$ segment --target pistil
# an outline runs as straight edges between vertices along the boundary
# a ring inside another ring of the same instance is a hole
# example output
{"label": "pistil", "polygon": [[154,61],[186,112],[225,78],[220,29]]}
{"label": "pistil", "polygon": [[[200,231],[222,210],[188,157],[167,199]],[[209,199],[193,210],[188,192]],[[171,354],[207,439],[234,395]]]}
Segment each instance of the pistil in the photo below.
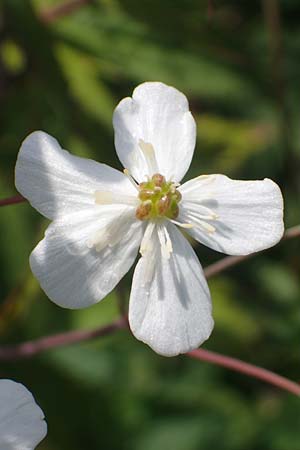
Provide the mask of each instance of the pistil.
{"label": "pistil", "polygon": [[140,183],[138,196],[140,203],[136,210],[136,215],[137,219],[144,221],[144,220],[164,218],[170,219],[174,219],[178,216],[179,212],[178,204],[181,200],[181,194],[176,188],[175,182],[167,182],[164,176],[158,173],[155,173],[150,180]]}

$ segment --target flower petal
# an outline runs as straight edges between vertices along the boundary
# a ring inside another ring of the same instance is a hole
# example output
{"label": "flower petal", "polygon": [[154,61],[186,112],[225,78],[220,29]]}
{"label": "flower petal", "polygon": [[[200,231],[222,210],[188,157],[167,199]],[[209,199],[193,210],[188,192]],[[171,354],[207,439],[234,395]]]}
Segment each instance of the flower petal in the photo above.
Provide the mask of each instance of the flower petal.
{"label": "flower petal", "polygon": [[47,434],[47,427],[42,410],[36,403],[32,395],[23,385],[3,378],[0,382],[0,448],[3,450],[33,450]]}
{"label": "flower petal", "polygon": [[142,235],[142,223],[136,220],[134,214],[134,208],[126,207],[121,208],[109,205],[99,207],[99,211],[95,206],[83,215],[78,212],[63,219],[53,222],[48,228],[43,239],[32,252],[30,259],[30,263],[32,271],[39,281],[42,288],[52,301],[63,307],[76,309],[86,307],[103,299],[115,286],[130,268],[136,258]]}
{"label": "flower petal", "polygon": [[[182,195],[179,220],[183,222],[196,222],[196,227],[187,230],[196,240],[215,250],[231,255],[245,255],[268,248],[276,244],[282,237],[284,231],[283,214],[283,201],[281,192],[277,184],[268,179],[253,181],[245,181],[233,180],[223,175],[210,175],[193,179],[182,185],[179,189]],[[211,212],[217,216],[209,218]]]}
{"label": "flower petal", "polygon": [[18,191],[29,200],[33,207],[48,218],[53,219],[63,214],[67,214],[76,210],[83,210],[95,202],[94,191],[109,191],[136,196],[136,191],[124,174],[103,164],[87,159],[77,157],[62,149],[56,139],[40,130],[29,135],[22,144],[17,160],[15,174],[15,181]]}
{"label": "flower petal", "polygon": [[185,96],[174,88],[159,82],[147,82],[140,85],[134,90],[132,98],[124,98],[115,109],[113,120],[115,132],[115,145],[120,161],[132,174],[137,181],[144,181],[146,175],[154,175],[149,170],[139,144],[140,140],[152,145],[154,149],[159,172],[169,180],[172,176],[173,181],[180,181],[188,169],[192,158],[195,145],[196,133],[196,127],[195,122],[189,110],[188,102]]}
{"label": "flower petal", "polygon": [[157,234],[157,230],[153,232],[151,245],[152,249],[141,258],[136,267],[134,274],[129,307],[129,321],[132,332],[138,339],[146,343],[157,353],[167,356],[174,356],[196,348],[208,338],[213,328],[213,321],[211,313],[211,303],[209,291],[200,263],[191,246],[174,225],[168,224],[167,229],[173,248],[169,259],[163,256]]}

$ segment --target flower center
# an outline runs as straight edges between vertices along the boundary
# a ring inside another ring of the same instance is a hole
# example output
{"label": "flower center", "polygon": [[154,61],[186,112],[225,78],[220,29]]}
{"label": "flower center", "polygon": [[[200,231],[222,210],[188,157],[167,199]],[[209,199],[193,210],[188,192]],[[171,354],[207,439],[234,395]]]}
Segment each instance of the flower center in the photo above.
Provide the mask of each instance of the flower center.
{"label": "flower center", "polygon": [[150,180],[140,183],[138,187],[139,191],[138,196],[140,203],[136,210],[136,218],[143,221],[146,220],[158,218],[164,218],[174,219],[178,216],[179,212],[178,204],[182,197],[180,193],[176,188],[176,183],[171,182],[167,182],[164,176],[158,173],[154,174]]}

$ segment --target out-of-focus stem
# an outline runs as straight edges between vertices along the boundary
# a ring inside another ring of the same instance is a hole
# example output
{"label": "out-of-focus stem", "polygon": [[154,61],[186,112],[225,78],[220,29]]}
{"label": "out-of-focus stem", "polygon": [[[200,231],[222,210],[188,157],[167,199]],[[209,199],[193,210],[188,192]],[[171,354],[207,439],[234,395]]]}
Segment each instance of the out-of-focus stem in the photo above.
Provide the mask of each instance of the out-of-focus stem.
{"label": "out-of-focus stem", "polygon": [[68,345],[82,342],[111,334],[116,331],[127,327],[127,318],[122,318],[108,325],[90,330],[82,330],[66,332],[43,337],[36,340],[24,342],[18,345],[0,346],[0,360],[5,361],[15,360],[28,358],[51,349]]}
{"label": "out-of-focus stem", "polygon": [[[219,261],[208,266],[204,269],[204,273],[206,278],[210,278],[244,261],[253,257],[259,253],[254,253],[244,256],[228,256],[219,260]],[[297,225],[286,230],[283,236],[281,241],[290,239],[300,237],[300,225]]]}
{"label": "out-of-focus stem", "polygon": [[[4,346],[0,347],[0,360],[7,361],[29,358],[51,349],[87,341],[100,337],[108,335],[114,332],[128,327],[128,323],[126,318],[122,318],[109,325],[91,330],[84,330],[67,332],[41,338],[34,341],[29,341],[18,345],[10,346]],[[300,385],[284,377],[262,368],[242,361],[237,359],[203,349],[198,349],[187,353],[186,355],[195,359],[212,363],[229,369],[264,381],[296,395],[300,396]]]}
{"label": "out-of-focus stem", "polygon": [[0,199],[0,207],[2,206],[6,206],[20,203],[28,201],[25,198],[20,195],[17,195],[12,197],[4,199]]}
{"label": "out-of-focus stem", "polygon": [[94,3],[93,2],[93,0],[71,0],[69,1],[64,3],[48,9],[41,11],[39,15],[43,22],[48,23],[50,23],[60,18],[68,15],[71,14],[83,6]]}
{"label": "out-of-focus stem", "polygon": [[208,20],[212,20],[214,13],[214,0],[207,0],[207,16]]}
{"label": "out-of-focus stem", "polygon": [[203,361],[224,367],[230,370],[235,371],[262,380],[266,382],[298,396],[300,396],[300,384],[294,382],[277,374],[265,369],[245,362],[240,360],[203,349],[197,349],[187,353],[187,356]]}

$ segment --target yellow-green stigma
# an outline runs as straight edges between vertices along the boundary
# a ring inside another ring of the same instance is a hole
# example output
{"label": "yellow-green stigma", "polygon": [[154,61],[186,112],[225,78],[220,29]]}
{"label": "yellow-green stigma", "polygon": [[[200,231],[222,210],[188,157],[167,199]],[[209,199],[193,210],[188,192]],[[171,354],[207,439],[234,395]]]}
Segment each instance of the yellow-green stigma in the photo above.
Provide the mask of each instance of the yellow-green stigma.
{"label": "yellow-green stigma", "polygon": [[167,182],[164,176],[158,173],[157,173],[152,176],[151,180],[140,183],[138,196],[140,203],[136,210],[136,217],[140,220],[146,220],[158,218],[164,218],[174,219],[178,216],[179,212],[178,204],[181,199],[181,194],[176,188],[176,184],[172,182]]}

